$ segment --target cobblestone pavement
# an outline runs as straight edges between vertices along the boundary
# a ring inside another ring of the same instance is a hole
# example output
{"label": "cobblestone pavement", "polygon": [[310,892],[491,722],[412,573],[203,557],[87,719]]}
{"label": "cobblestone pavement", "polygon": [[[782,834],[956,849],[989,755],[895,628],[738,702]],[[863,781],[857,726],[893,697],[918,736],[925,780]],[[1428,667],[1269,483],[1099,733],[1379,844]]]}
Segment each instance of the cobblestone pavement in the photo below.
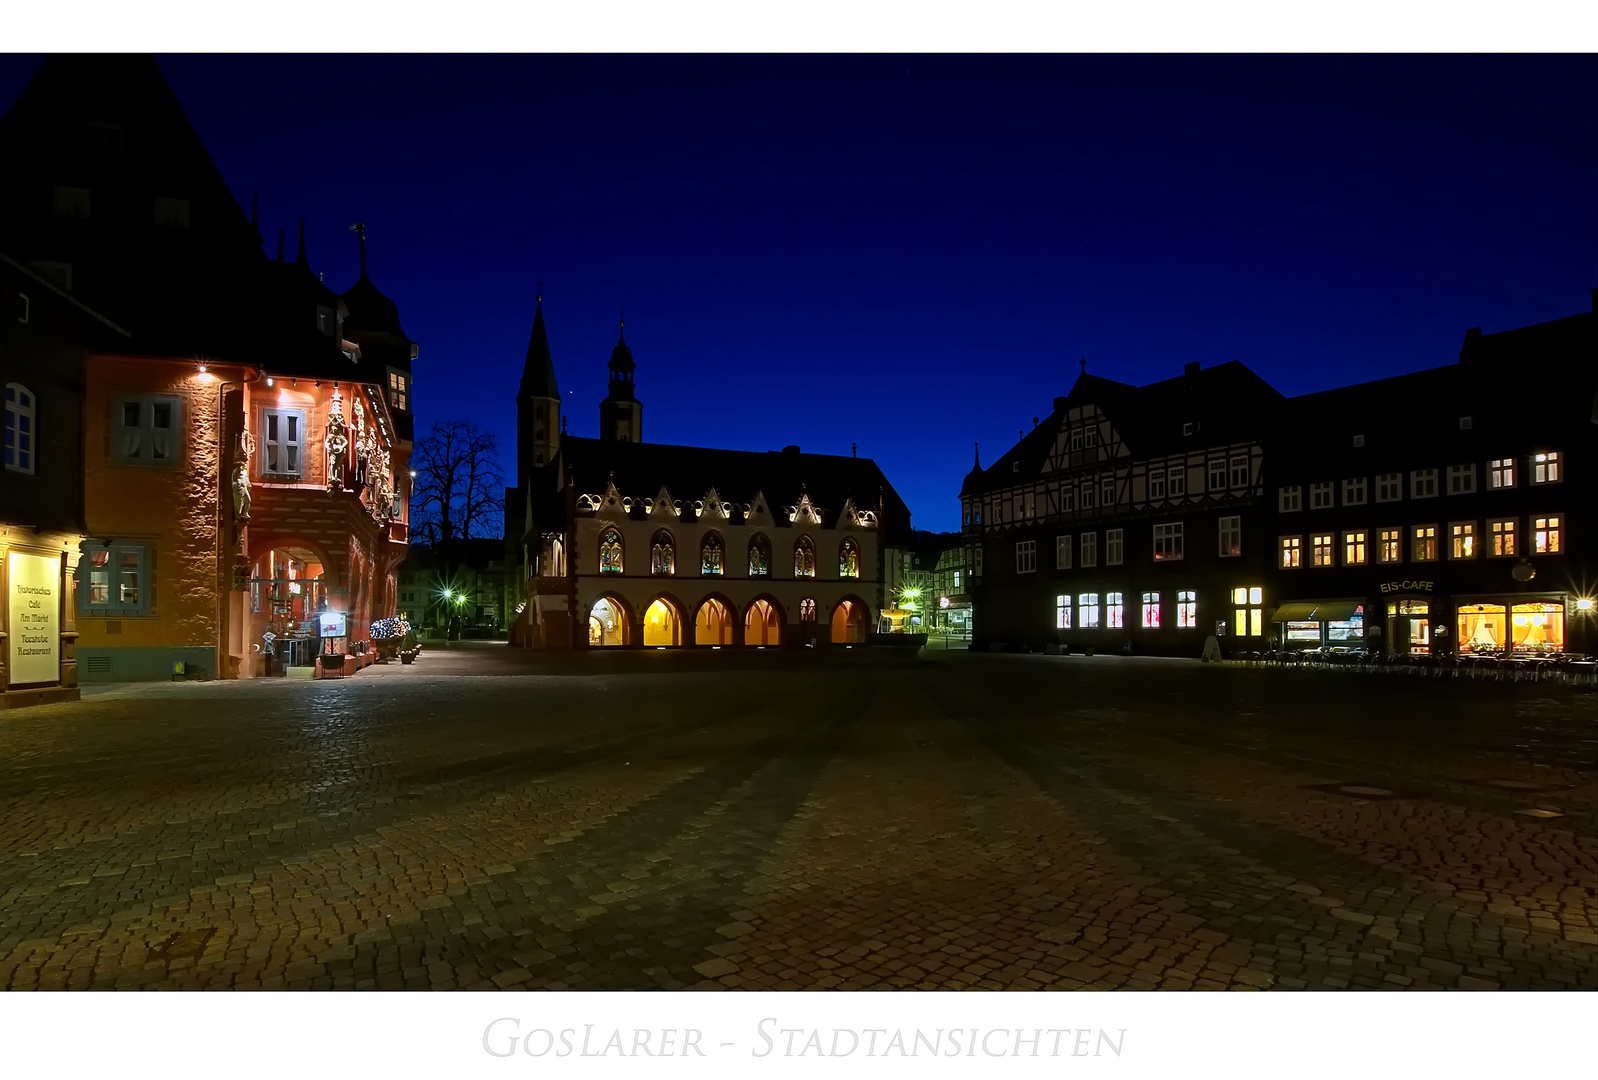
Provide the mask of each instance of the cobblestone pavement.
{"label": "cobblestone pavement", "polygon": [[340,681],[268,680],[113,688],[77,702],[0,714],[0,984],[10,988],[1541,988],[1598,988],[1594,695],[1559,688],[1208,666],[1186,661],[871,651],[530,655],[491,645],[465,645]]}

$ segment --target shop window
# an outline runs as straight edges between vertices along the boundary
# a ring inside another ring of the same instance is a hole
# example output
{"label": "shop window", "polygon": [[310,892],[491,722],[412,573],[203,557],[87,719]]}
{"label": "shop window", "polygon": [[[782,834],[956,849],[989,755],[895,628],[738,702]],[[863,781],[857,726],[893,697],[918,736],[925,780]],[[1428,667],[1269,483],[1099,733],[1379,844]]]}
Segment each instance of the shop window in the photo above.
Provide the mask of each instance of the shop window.
{"label": "shop window", "polygon": [[304,412],[300,410],[271,408],[262,410],[261,436],[261,476],[301,479],[303,475],[304,439]]}
{"label": "shop window", "polygon": [[1098,628],[1100,624],[1099,599],[1099,594],[1079,594],[1078,601],[1079,626],[1083,628]]}
{"label": "shop window", "polygon": [[799,612],[800,622],[817,622],[817,606],[816,601],[812,598],[805,598],[800,601]]}
{"label": "shop window", "polygon": [[115,407],[116,425],[113,450],[117,460],[126,463],[149,464],[171,464],[177,460],[178,450],[176,432],[179,421],[179,399],[175,396],[130,395],[118,398]]}
{"label": "shop window", "polygon": [[1476,470],[1474,464],[1450,466],[1448,472],[1449,495],[1470,494],[1476,491]]}
{"label": "shop window", "polygon": [[857,542],[852,538],[846,538],[839,547],[839,579],[858,579],[860,571],[860,551]]}
{"label": "shop window", "polygon": [[1450,533],[1450,559],[1473,559],[1476,555],[1475,541],[1476,537],[1474,523],[1453,523],[1449,525]]}
{"label": "shop window", "polygon": [[6,383],[4,394],[4,469],[31,475],[36,472],[36,401],[32,392],[19,383]]}
{"label": "shop window", "polygon": [[1437,527],[1432,525],[1414,527],[1412,534],[1412,560],[1417,562],[1424,561],[1435,561],[1437,557]]}
{"label": "shop window", "polygon": [[1511,458],[1490,460],[1488,464],[1489,488],[1495,490],[1513,488],[1516,483],[1515,459]]}
{"label": "shop window", "polygon": [[1385,564],[1395,564],[1401,562],[1401,530],[1397,528],[1385,528],[1378,531],[1378,562]]}
{"label": "shop window", "polygon": [[1490,555],[1496,557],[1513,556],[1518,553],[1516,538],[1517,519],[1497,519],[1489,522],[1489,528],[1491,539]]}
{"label": "shop window", "polygon": [[1506,606],[1486,604],[1459,605],[1458,612],[1458,646],[1461,654],[1499,653],[1505,648],[1508,614]]}
{"label": "shop window", "polygon": [[1190,590],[1178,591],[1177,610],[1177,628],[1193,628],[1197,627],[1196,608],[1196,592]]}
{"label": "shop window", "polygon": [[1294,536],[1279,538],[1280,564],[1281,568],[1297,568],[1301,566],[1301,537]]}
{"label": "shop window", "polygon": [[[801,537],[795,546],[794,555],[794,577],[799,578],[814,578],[816,565],[814,546],[811,540],[807,537]],[[980,564],[980,548],[978,558],[977,573],[981,573]]]}
{"label": "shop window", "polygon": [[1279,488],[1279,512],[1295,512],[1301,510],[1301,488],[1297,486]]}
{"label": "shop window", "polygon": [[1226,487],[1226,465],[1223,459],[1215,458],[1208,461],[1208,483],[1210,492],[1223,492]]}
{"label": "shop window", "polygon": [[1555,515],[1533,518],[1533,552],[1537,554],[1550,554],[1562,552],[1561,536],[1562,528],[1562,517]]}
{"label": "shop window", "polygon": [[78,607],[80,614],[118,617],[148,615],[151,607],[149,576],[151,554],[147,544],[115,543],[108,546],[86,543],[78,567]]}
{"label": "shop window", "polygon": [[1080,565],[1084,568],[1097,567],[1097,534],[1093,532],[1082,533],[1080,540]]}
{"label": "shop window", "polygon": [[1056,536],[1056,569],[1072,569],[1073,546],[1071,534]]}
{"label": "shop window", "polygon": [[1016,570],[1018,574],[1036,572],[1036,541],[1018,541],[1015,547]]}
{"label": "shop window", "polygon": [[1397,501],[1401,500],[1401,473],[1387,473],[1378,475],[1376,483],[1376,502],[1380,503]]}
{"label": "shop window", "polygon": [[1531,483],[1536,484],[1553,483],[1561,480],[1561,465],[1559,452],[1536,453],[1532,460],[1532,470]]}
{"label": "shop window", "polygon": [[650,569],[652,574],[666,576],[674,575],[674,544],[671,536],[662,530],[656,534],[652,541]]}
{"label": "shop window", "polygon": [[599,547],[599,569],[601,574],[621,574],[623,570],[623,552],[621,540],[618,532],[612,528],[601,533]]}
{"label": "shop window", "polygon": [[1124,531],[1119,528],[1105,530],[1105,564],[1111,566],[1123,564],[1124,548]]}
{"label": "shop window", "polygon": [[1156,592],[1144,592],[1142,596],[1141,625],[1145,628],[1159,628],[1161,624],[1160,603],[1160,594]]}
{"label": "shop window", "polygon": [[1234,489],[1243,489],[1249,486],[1250,476],[1249,459],[1245,456],[1235,456],[1230,459],[1229,469],[1230,487]]}
{"label": "shop window", "polygon": [[1367,533],[1363,530],[1348,530],[1343,533],[1344,561],[1346,565],[1364,566],[1367,562]]}
{"label": "shop window", "polygon": [[1416,499],[1433,497],[1437,496],[1437,469],[1414,470],[1411,473],[1411,498]]}
{"label": "shop window", "polygon": [[1124,594],[1117,592],[1106,593],[1105,614],[1105,627],[1110,628],[1122,628],[1124,624]]}
{"label": "shop window", "polygon": [[[718,534],[711,532],[703,539],[701,545],[701,571],[703,576],[722,576],[725,570],[723,541]],[[814,563],[812,554],[812,577]]]}
{"label": "shop window", "polygon": [[1367,500],[1367,487],[1366,478],[1360,477],[1343,481],[1343,502],[1345,506],[1364,505]]}
{"label": "shop window", "polygon": [[1227,516],[1219,519],[1218,529],[1219,537],[1218,554],[1223,557],[1241,556],[1241,516]]}
{"label": "shop window", "polygon": [[1312,558],[1314,567],[1329,567],[1335,565],[1334,550],[1334,539],[1332,534],[1313,534],[1312,539]]}
{"label": "shop window", "polygon": [[1169,497],[1176,498],[1185,496],[1186,478],[1186,465],[1179,465],[1168,469],[1166,476],[1167,480],[1167,489]]}
{"label": "shop window", "polygon": [[1112,475],[1108,475],[1101,478],[1100,485],[1100,505],[1106,507],[1113,507],[1117,500],[1117,487],[1116,478]]}
{"label": "shop window", "polygon": [[1262,587],[1239,587],[1232,590],[1232,598],[1234,609],[1234,629],[1237,636],[1263,636],[1263,608],[1259,606],[1262,602],[1263,592]]}
{"label": "shop window", "polygon": [[1072,629],[1072,614],[1071,599],[1069,595],[1057,595],[1056,602],[1056,629]]}
{"label": "shop window", "polygon": [[1562,604],[1533,602],[1513,605],[1510,612],[1510,632],[1512,647],[1516,650],[1535,652],[1557,652],[1564,648],[1564,609]]}
{"label": "shop window", "polygon": [[1184,558],[1184,523],[1154,524],[1153,531],[1154,561],[1176,561]]}
{"label": "shop window", "polygon": [[1166,496],[1166,477],[1163,469],[1154,469],[1149,471],[1148,480],[1148,500],[1163,500]]}
{"label": "shop window", "polygon": [[1080,508],[1085,511],[1094,508],[1094,484],[1092,480],[1083,480],[1080,485]]}
{"label": "shop window", "polygon": [[[408,411],[409,391],[409,376],[401,372],[390,370],[388,374],[389,386],[389,397],[391,408],[400,411]],[[539,406],[540,419],[542,419],[543,407]]]}
{"label": "shop window", "polygon": [[1334,485],[1330,482],[1316,483],[1310,485],[1311,509],[1323,509],[1332,507],[1334,503]]}

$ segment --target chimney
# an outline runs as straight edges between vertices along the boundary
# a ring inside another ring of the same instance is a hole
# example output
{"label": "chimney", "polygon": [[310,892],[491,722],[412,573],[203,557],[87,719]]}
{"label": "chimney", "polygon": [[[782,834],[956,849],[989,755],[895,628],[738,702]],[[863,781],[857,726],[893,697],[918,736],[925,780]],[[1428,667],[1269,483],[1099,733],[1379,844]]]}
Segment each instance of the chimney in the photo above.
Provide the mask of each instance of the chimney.
{"label": "chimney", "polygon": [[1058,414],[1065,411],[1066,396],[1058,396],[1054,398],[1054,412]]}
{"label": "chimney", "polygon": [[1197,362],[1187,362],[1184,369],[1184,374],[1190,376],[1196,375],[1200,370],[1200,364]]}

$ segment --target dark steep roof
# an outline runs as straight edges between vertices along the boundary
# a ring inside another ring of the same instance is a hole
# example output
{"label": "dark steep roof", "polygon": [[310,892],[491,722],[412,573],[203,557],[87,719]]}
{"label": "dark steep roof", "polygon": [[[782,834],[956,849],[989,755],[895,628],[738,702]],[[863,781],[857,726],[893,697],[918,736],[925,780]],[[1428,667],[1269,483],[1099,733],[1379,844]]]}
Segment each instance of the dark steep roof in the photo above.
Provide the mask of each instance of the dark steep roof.
{"label": "dark steep roof", "polygon": [[518,393],[518,399],[537,397],[559,399],[558,385],[545,325],[540,299],[537,304]]}
{"label": "dark steep roof", "polygon": [[876,463],[868,458],[802,453],[796,450],[766,452],[727,450],[646,443],[626,443],[566,436],[562,444],[562,460],[580,494],[602,494],[613,479],[619,493],[639,499],[654,497],[663,485],[674,499],[687,503],[701,498],[712,488],[729,503],[748,503],[761,493],[778,528],[788,525],[781,508],[798,503],[803,494],[823,515],[823,525],[832,526],[847,500],[852,499],[856,509],[878,512],[882,534],[888,543],[908,543],[912,538],[910,511]]}

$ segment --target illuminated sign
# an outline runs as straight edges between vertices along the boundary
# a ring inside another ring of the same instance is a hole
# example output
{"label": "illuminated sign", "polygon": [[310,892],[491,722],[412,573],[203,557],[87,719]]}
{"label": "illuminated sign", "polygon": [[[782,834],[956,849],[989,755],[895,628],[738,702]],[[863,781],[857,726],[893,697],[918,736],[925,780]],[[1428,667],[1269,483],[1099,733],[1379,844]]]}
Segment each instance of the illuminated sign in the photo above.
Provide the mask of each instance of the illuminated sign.
{"label": "illuminated sign", "polygon": [[1380,589],[1383,594],[1401,592],[1432,592],[1434,583],[1428,580],[1404,580],[1382,583]]}
{"label": "illuminated sign", "polygon": [[14,551],[9,553],[8,571],[9,639],[9,673],[11,685],[57,683],[60,679],[60,557],[32,555]]}
{"label": "illuminated sign", "polygon": [[346,614],[339,612],[325,611],[318,614],[318,632],[320,637],[325,638],[342,637],[346,635]]}

